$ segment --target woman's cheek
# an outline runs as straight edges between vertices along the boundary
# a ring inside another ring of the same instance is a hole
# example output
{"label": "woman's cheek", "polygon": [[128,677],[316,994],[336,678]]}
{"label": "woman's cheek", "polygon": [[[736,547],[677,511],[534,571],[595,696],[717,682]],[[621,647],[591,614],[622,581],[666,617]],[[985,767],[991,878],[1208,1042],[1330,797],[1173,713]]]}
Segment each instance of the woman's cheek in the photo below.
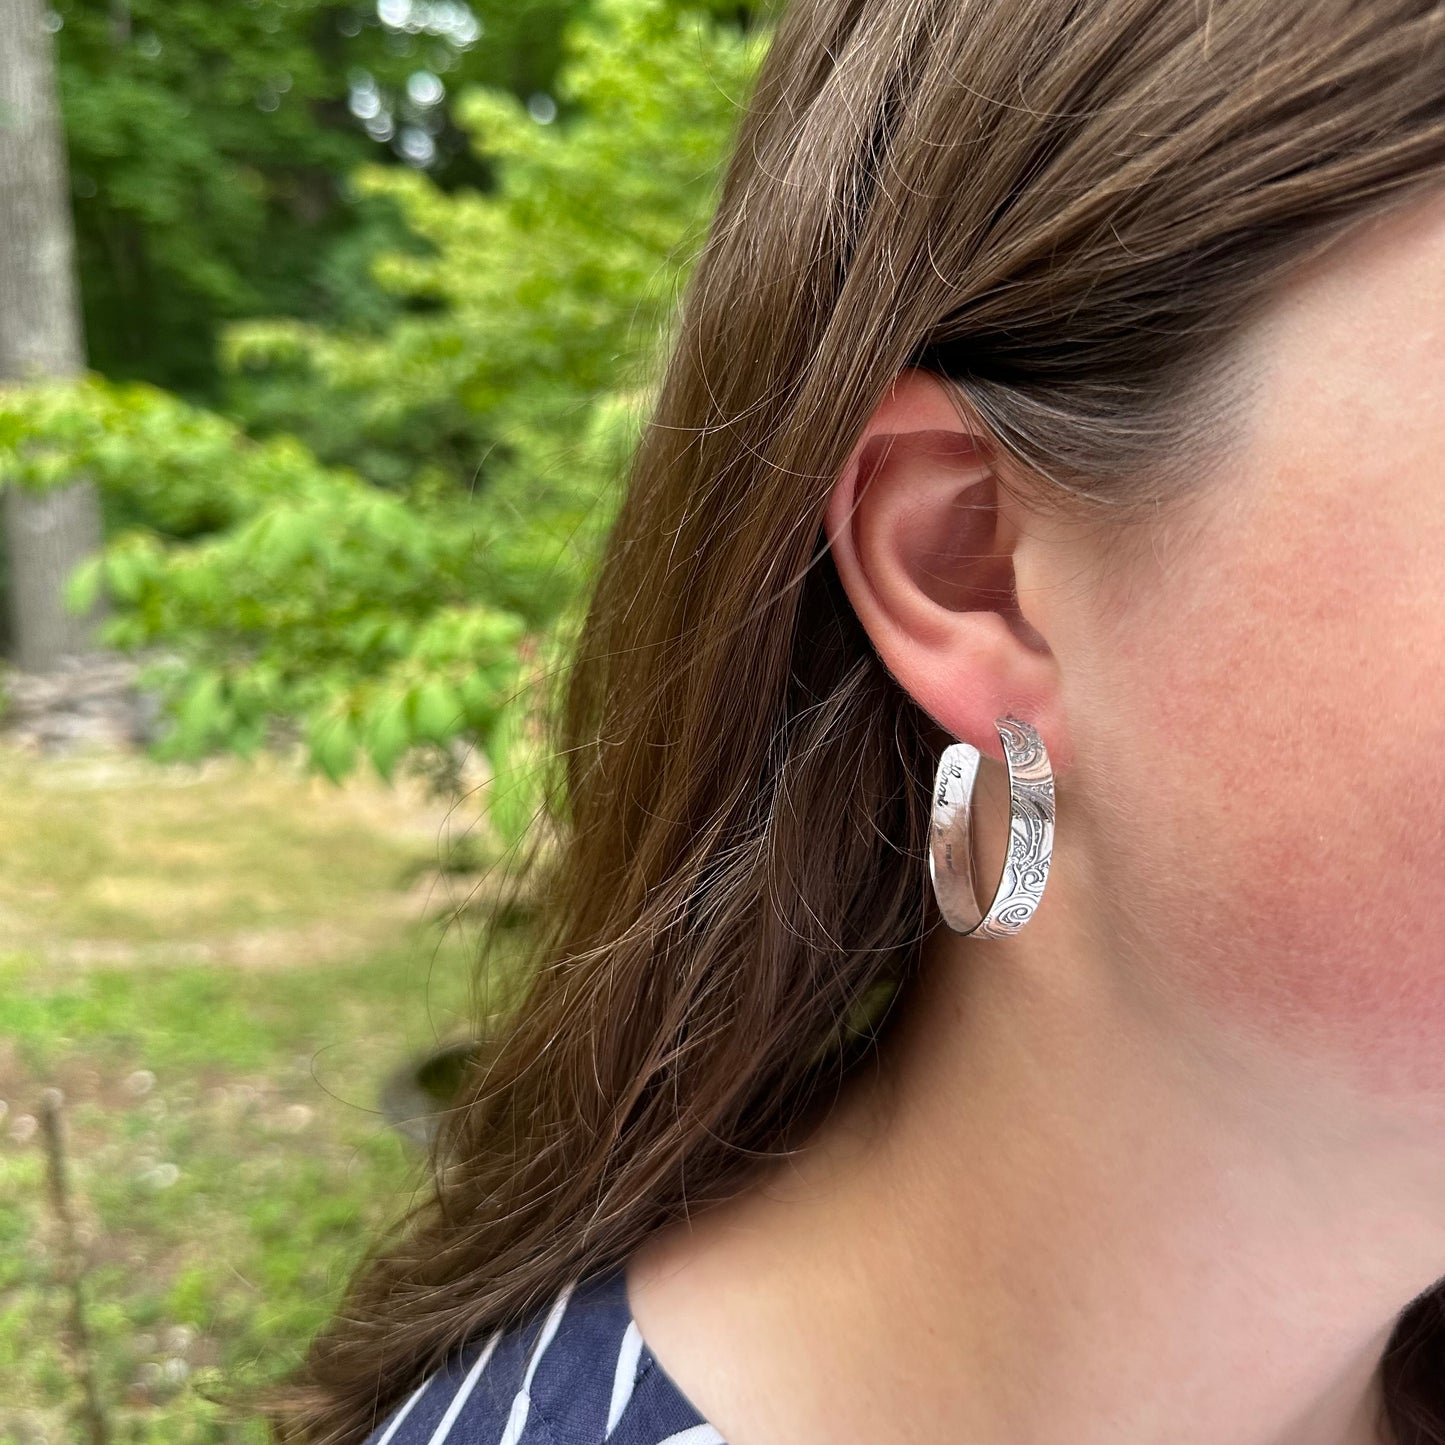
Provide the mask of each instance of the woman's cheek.
{"label": "woman's cheek", "polygon": [[1107,771],[1130,789],[1136,818],[1114,856],[1119,880],[1116,907],[1137,910],[1152,953],[1166,960],[1161,983],[1262,1040],[1332,1058],[1380,1090],[1445,1094],[1445,591],[1426,530],[1445,531],[1435,518],[1377,512],[1362,526],[1356,494],[1299,505],[1253,510],[1187,586],[1129,637],[1114,682],[1132,698],[1110,726]]}

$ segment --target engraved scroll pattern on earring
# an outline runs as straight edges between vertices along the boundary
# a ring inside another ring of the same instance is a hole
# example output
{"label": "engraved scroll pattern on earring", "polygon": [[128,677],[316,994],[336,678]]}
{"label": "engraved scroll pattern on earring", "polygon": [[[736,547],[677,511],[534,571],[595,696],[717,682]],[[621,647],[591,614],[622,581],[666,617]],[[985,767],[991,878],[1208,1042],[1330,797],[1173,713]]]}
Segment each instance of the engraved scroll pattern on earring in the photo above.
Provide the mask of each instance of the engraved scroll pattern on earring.
{"label": "engraved scroll pattern on earring", "polygon": [[1010,843],[999,890],[987,917],[974,932],[981,937],[1006,937],[1017,931],[1032,915],[1042,896],[1050,864],[1055,817],[1055,798],[1052,772],[1040,736],[1030,725],[1010,716],[1000,720],[997,727],[1008,759],[1011,794]]}

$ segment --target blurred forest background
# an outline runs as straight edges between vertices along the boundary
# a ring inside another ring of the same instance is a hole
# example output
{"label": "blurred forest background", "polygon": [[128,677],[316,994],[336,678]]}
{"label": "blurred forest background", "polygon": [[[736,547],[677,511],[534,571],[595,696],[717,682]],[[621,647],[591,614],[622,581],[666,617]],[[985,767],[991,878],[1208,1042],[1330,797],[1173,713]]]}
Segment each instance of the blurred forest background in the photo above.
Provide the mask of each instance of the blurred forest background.
{"label": "blurred forest background", "polygon": [[260,1442],[259,1425],[231,1418],[212,1396],[283,1371],[298,1356],[374,1227],[398,1212],[418,1171],[422,1087],[474,1023],[479,894],[533,822],[544,758],[537,711],[561,659],[655,379],[681,285],[704,236],[727,144],[768,34],[759,5],[691,0],[0,0],[0,999],[0,1442]]}

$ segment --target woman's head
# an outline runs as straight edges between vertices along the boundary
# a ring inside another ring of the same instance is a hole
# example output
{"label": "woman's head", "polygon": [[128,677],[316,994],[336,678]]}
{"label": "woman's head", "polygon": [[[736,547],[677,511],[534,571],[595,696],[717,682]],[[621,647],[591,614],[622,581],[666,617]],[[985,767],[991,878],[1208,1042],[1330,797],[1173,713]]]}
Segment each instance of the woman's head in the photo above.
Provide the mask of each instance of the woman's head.
{"label": "woman's head", "polygon": [[[1440,997],[1417,904],[1390,913],[1383,867],[1427,882],[1438,810],[1412,831],[1402,798],[1438,729],[1442,665],[1410,653],[1438,641],[1430,542],[1445,539],[1445,512],[1430,496],[1432,316],[1445,314],[1441,210],[1428,205],[1445,163],[1445,5],[1408,0],[799,0],[787,11],[747,114],[577,653],[561,723],[561,832],[531,990],[449,1129],[436,1196],[360,1278],[338,1321],[314,1346],[291,1417],[319,1440],[357,1441],[377,1410],[462,1337],[532,1308],[564,1280],[621,1257],[686,1207],[728,1194],[821,1109],[874,1038],[848,1026],[915,971],[932,925],[923,843],[935,750],[950,732],[999,756],[991,719],[1011,708],[1038,724],[1061,773],[1057,865],[1043,908],[1089,907],[1140,953],[1174,937],[1199,946],[1179,983],[1236,1020],[1357,1050],[1365,1016],[1380,1039]],[[1334,973],[1349,933],[1392,947],[1385,987],[1360,968]],[[1310,267],[1339,267],[1340,284],[1312,289]]]}
{"label": "woman's head", "polygon": [[1194,454],[1192,474],[1159,495],[1154,511],[1116,524],[1094,504],[1062,513],[1000,454],[968,400],[932,372],[905,370],[870,418],[826,510],[832,560],[881,660],[905,693],[947,734],[991,749],[992,719],[1012,709],[1035,720],[1059,768],[1061,823],[1046,923],[1030,939],[1067,958],[1087,936],[1107,950],[1110,967],[1179,1024],[1191,1007],[1246,1041],[1400,1102],[1407,1094],[1442,1118],[1445,1072],[1438,1041],[1445,1018],[1445,810],[1432,802],[1445,782],[1445,387],[1445,186],[1355,232],[1290,277],[1232,344],[1231,363],[1250,388],[1219,415],[1221,435]]}

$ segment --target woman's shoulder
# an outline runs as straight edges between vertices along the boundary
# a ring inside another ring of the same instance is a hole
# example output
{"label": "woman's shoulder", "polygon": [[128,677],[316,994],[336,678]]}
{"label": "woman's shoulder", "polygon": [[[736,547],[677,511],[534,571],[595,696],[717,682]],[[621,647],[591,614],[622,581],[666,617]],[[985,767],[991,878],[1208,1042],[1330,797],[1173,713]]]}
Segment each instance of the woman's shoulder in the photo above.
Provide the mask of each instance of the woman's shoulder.
{"label": "woman's shoulder", "polygon": [[661,1367],[642,1338],[628,1304],[624,1267],[616,1267],[566,1288],[529,1320],[462,1349],[446,1367],[427,1378],[369,1437],[368,1445],[726,1445],[721,1435],[708,1423]]}

